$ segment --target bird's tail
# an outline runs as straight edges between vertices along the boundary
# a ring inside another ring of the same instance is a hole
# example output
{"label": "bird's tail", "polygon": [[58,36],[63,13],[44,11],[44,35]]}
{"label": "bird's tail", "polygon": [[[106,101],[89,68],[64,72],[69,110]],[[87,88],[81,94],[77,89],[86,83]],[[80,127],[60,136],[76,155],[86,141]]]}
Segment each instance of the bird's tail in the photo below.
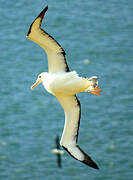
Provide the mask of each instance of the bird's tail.
{"label": "bird's tail", "polygon": [[84,91],[87,92],[88,92],[92,94],[100,96],[101,94],[100,95],[101,91],[101,90],[98,86],[98,78],[95,76],[94,76],[88,79],[88,81],[89,87]]}

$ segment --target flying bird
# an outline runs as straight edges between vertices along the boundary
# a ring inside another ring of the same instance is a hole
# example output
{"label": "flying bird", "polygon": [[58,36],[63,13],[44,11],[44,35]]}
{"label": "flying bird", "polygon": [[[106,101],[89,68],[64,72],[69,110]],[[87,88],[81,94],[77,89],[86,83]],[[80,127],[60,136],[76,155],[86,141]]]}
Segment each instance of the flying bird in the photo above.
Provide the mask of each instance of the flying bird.
{"label": "flying bird", "polygon": [[63,167],[62,166],[61,155],[65,154],[64,153],[64,151],[60,150],[59,136],[57,135],[55,139],[56,147],[55,149],[52,149],[52,153],[57,155],[57,163],[59,168]]}
{"label": "flying bird", "polygon": [[65,123],[64,128],[60,142],[60,144],[72,157],[89,166],[96,169],[100,169],[99,168],[96,163],[81,149],[77,143],[78,139],[78,134],[80,122],[81,110],[81,106],[79,101],[76,95],[78,93],[84,92],[88,92],[96,95],[100,95],[101,90],[98,86],[98,77],[94,76],[90,78],[80,77],[76,71],[70,71],[66,59],[64,50],[58,42],[54,38],[41,28],[42,21],[47,10],[49,9],[47,5],[35,19],[30,26],[27,36],[28,39],[31,40],[39,45],[43,48],[47,55],[48,61],[48,72],[43,72],[39,74],[37,79],[35,83],[31,87],[32,90],[41,83],[42,83],[46,90],[57,98],[61,105],[64,110],[65,116]]}

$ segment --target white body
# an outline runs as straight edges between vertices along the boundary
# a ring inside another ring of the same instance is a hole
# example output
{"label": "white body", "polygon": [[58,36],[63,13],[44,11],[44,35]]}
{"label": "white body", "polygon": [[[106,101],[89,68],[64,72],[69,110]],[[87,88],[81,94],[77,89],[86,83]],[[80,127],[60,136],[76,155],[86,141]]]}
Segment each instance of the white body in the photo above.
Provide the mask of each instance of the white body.
{"label": "white body", "polygon": [[89,79],[80,77],[78,75],[75,70],[71,72],[53,73],[54,74],[45,73],[41,73],[42,75],[42,82],[47,91],[52,94],[56,96],[61,95],[74,95],[80,92],[86,91],[90,86],[92,82]]}

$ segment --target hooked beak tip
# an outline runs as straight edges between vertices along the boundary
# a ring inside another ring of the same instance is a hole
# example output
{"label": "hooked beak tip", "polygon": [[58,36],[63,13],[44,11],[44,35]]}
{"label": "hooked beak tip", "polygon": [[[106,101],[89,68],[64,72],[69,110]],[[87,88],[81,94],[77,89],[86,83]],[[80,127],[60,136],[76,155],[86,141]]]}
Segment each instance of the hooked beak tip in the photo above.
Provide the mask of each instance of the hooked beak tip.
{"label": "hooked beak tip", "polygon": [[30,88],[33,92],[34,88],[32,85]]}
{"label": "hooked beak tip", "polygon": [[30,89],[33,91],[35,87],[37,87],[41,82],[42,81],[37,79],[37,81],[32,85]]}

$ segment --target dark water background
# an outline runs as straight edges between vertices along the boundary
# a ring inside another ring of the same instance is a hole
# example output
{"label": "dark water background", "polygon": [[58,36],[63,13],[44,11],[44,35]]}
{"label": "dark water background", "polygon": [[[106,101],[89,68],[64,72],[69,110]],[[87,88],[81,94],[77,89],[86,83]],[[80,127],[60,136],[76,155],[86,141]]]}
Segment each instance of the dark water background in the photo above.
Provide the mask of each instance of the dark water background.
{"label": "dark water background", "polygon": [[[21,0],[22,1],[13,0],[9,1],[1,0],[0,5],[0,180],[82,180],[133,180],[133,72],[133,0],[112,0],[108,1],[102,0],[49,0],[45,1]],[[99,171],[92,169],[73,159],[66,153],[63,157],[63,169],[58,169],[56,162],[56,156],[51,153],[51,149],[54,148],[54,139],[57,134],[61,135],[64,123],[64,116],[63,111],[55,97],[47,93],[41,85],[32,92],[30,87],[40,72],[47,71],[47,64],[46,55],[40,47],[25,38],[32,21],[48,3],[49,9],[46,15],[45,23],[46,29],[65,49],[69,66],[72,70],[76,70],[80,75],[87,76],[97,75],[99,78],[99,85],[102,90],[102,96],[98,97],[84,93],[78,95],[82,105],[82,115],[79,138],[79,143],[84,150],[97,162],[100,167]]]}

